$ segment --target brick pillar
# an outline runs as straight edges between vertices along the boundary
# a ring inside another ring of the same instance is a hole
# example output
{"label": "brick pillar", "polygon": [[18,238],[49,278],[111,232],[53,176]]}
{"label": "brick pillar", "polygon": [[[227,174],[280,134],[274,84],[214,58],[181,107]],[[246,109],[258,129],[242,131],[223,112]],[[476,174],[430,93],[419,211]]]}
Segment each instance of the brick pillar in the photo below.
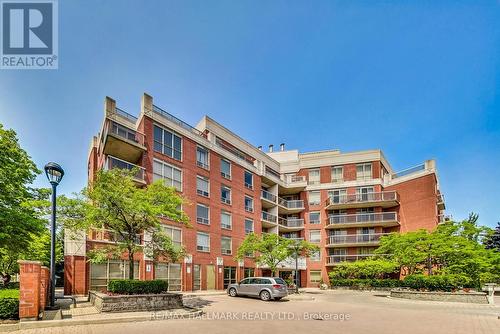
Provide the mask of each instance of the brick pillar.
{"label": "brick pillar", "polygon": [[88,275],[87,264],[87,260],[85,256],[70,255],[64,257],[64,273],[65,277],[64,282],[64,295],[86,295],[88,291],[87,290],[87,279]]}
{"label": "brick pillar", "polygon": [[50,271],[48,267],[42,266],[41,265],[40,286],[40,293],[39,308],[40,310],[44,310],[47,304],[48,295],[49,281]]}
{"label": "brick pillar", "polygon": [[41,270],[41,262],[35,261],[18,260],[20,272],[20,287],[19,310],[20,321],[38,320],[40,309],[40,304]]}
{"label": "brick pillar", "polygon": [[[153,261],[147,260],[145,260],[144,263],[144,276],[143,280],[153,280],[154,278],[154,265]],[[148,270],[149,268],[149,272]]]}

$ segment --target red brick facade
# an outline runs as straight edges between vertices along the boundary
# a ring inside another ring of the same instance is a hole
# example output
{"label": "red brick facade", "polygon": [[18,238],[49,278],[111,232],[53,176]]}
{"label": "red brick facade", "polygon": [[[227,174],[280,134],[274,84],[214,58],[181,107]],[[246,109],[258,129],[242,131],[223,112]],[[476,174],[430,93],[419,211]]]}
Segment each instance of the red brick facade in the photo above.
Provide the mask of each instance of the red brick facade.
{"label": "red brick facade", "polygon": [[41,262],[35,261],[31,261],[19,260],[20,280],[19,316],[21,320],[37,320],[47,304],[49,284],[49,270],[47,267],[41,266]]}

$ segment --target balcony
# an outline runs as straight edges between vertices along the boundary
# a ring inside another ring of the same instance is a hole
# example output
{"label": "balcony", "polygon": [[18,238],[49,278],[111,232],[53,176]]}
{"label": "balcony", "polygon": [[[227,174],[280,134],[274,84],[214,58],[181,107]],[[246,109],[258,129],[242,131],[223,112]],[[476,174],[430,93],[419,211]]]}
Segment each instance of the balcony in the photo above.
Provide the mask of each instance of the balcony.
{"label": "balcony", "polygon": [[141,159],[142,155],[146,150],[145,143],[145,135],[116,122],[108,119],[105,123],[102,139],[103,149],[103,154],[111,155],[130,162],[136,163]]}
{"label": "balcony", "polygon": [[265,190],[261,190],[261,199],[262,207],[265,208],[270,208],[276,206],[277,202],[277,196]]}
{"label": "balcony", "polygon": [[295,241],[303,241],[304,239],[304,237],[294,237],[283,235],[282,236],[282,237]]}
{"label": "balcony", "polygon": [[334,265],[345,262],[352,262],[369,258],[377,256],[388,256],[388,254],[360,254],[356,255],[331,255],[327,257],[326,261],[326,265]]}
{"label": "balcony", "polygon": [[104,170],[110,170],[114,168],[131,170],[136,169],[137,171],[134,176],[134,181],[141,184],[146,184],[145,179],[145,170],[143,167],[133,164],[129,163],[125,161],[112,156],[108,155],[105,162]]}
{"label": "balcony", "polygon": [[444,195],[439,191],[438,190],[437,198],[437,202],[438,210],[440,211],[445,210],[445,202]]}
{"label": "balcony", "polygon": [[307,181],[305,176],[293,175],[285,175],[283,178],[283,186],[281,186],[279,190],[280,194],[285,194],[283,195],[297,193],[301,191],[304,191],[307,185]]}
{"label": "balcony", "polygon": [[[88,236],[88,240],[97,242],[110,243],[124,242],[124,237],[117,232],[102,228],[104,229],[94,229],[90,230]],[[143,234],[136,234],[135,241],[136,245],[142,245],[143,238]],[[127,234],[126,231],[122,233]]]}
{"label": "balcony", "polygon": [[358,214],[338,215],[331,215],[328,219],[326,228],[338,228],[361,227],[373,227],[377,226],[388,227],[399,226],[399,221],[398,214],[395,212],[382,212],[378,213],[362,213]]}
{"label": "balcony", "polygon": [[396,191],[386,191],[382,192],[378,192],[358,194],[352,194],[334,195],[330,197],[326,200],[326,209],[329,210],[337,209],[354,208],[360,208],[377,206],[380,207],[393,207],[399,205],[399,197]]}
{"label": "balcony", "polygon": [[379,244],[381,237],[390,234],[388,233],[378,233],[374,234],[364,234],[342,235],[332,235],[326,238],[326,247],[334,247],[367,246],[375,246]]}
{"label": "balcony", "polygon": [[297,213],[303,210],[304,210],[304,201],[302,200],[286,200],[280,197],[278,197],[278,210],[280,214],[290,214]]}
{"label": "balcony", "polygon": [[291,231],[298,231],[303,229],[304,227],[304,219],[292,218],[288,218],[288,219],[280,217],[278,217],[279,230],[284,232]]}
{"label": "balcony", "polygon": [[277,223],[277,216],[276,216],[264,211],[262,211],[261,219],[262,225],[263,227],[267,228],[271,227],[275,227]]}

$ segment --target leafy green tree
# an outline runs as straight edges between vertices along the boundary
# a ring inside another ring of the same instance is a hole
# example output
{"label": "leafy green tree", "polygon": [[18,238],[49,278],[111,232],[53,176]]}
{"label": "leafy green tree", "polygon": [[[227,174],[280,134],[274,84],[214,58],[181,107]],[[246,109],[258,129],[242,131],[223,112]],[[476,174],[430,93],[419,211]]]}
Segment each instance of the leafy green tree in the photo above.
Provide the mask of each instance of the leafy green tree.
{"label": "leafy green tree", "polygon": [[111,257],[117,257],[124,253],[128,255],[129,265],[129,279],[134,278],[134,253],[143,251],[152,256],[166,258],[174,262],[183,254],[183,250],[173,246],[170,239],[163,231],[161,224],[162,217],[184,224],[189,226],[188,217],[180,208],[185,201],[174,188],[165,186],[163,182],[159,180],[143,188],[138,187],[133,180],[136,171],[115,169],[108,171],[98,171],[95,180],[77,197],[70,199],[64,199],[61,204],[62,220],[67,228],[74,231],[83,230],[106,229],[113,235],[117,236],[114,243],[102,248],[96,248],[88,253],[91,262],[101,262]]}
{"label": "leafy green tree", "polygon": [[486,238],[485,243],[485,248],[488,249],[492,249],[498,251],[496,252],[500,252],[500,222],[498,222],[496,228],[490,232]]}
{"label": "leafy green tree", "polygon": [[0,256],[2,271],[0,274],[3,277],[9,274],[3,270],[14,267],[12,264],[4,262],[6,254],[13,254],[21,250],[26,249],[34,236],[44,232],[45,221],[39,216],[31,202],[37,201],[41,192],[34,189],[29,186],[40,172],[25,150],[20,147],[16,134],[13,130],[6,130],[0,123],[0,236],[0,250],[4,254]]}
{"label": "leafy green tree", "polygon": [[275,275],[279,265],[288,259],[293,257],[297,254],[304,257],[308,257],[314,252],[320,249],[319,247],[306,241],[297,241],[280,236],[276,234],[264,233],[262,236],[252,233],[246,236],[246,237],[238,248],[236,259],[240,260],[247,256],[252,255],[257,264],[267,266],[271,271],[273,276]]}

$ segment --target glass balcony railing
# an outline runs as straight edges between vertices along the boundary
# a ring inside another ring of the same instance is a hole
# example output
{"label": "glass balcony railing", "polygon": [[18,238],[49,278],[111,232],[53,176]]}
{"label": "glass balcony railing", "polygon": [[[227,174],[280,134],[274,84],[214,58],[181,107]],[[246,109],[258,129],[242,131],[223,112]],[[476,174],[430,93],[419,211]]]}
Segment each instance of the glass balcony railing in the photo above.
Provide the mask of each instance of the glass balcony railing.
{"label": "glass balcony railing", "polygon": [[276,223],[277,221],[277,216],[276,216],[264,211],[262,211],[262,220],[273,223]]}
{"label": "glass balcony railing", "polygon": [[328,221],[328,225],[345,224],[352,224],[367,223],[374,222],[372,223],[393,222],[398,222],[398,216],[396,212],[382,212],[378,213],[367,213],[339,215],[333,215],[329,216]]}
{"label": "glass balcony railing", "polygon": [[326,206],[331,206],[349,204],[365,203],[374,202],[388,202],[392,201],[396,202],[399,201],[399,197],[396,191],[386,191],[382,192],[363,193],[353,194],[347,194],[333,195],[329,197],[326,201]]}
{"label": "glass balcony railing", "polygon": [[262,198],[271,202],[276,203],[277,196],[276,196],[269,192],[265,190],[261,190],[261,198]]}
{"label": "glass balcony railing", "polygon": [[328,237],[326,241],[327,245],[333,245],[354,244],[363,244],[370,243],[377,244],[382,236],[388,235],[390,233],[374,233],[368,234],[341,235],[332,235]]}
{"label": "glass balcony railing", "polygon": [[330,264],[335,264],[345,262],[353,262],[359,260],[365,259],[376,256],[388,256],[388,254],[358,254],[356,255],[331,255],[327,257],[327,265]]}
{"label": "glass balcony railing", "polygon": [[283,207],[289,209],[304,209],[304,201],[302,200],[286,200],[280,197],[278,197],[278,204]]}
{"label": "glass balcony railing", "polygon": [[292,218],[288,218],[288,219],[280,217],[279,218],[278,223],[283,226],[292,228],[303,227],[304,225],[304,219]]}
{"label": "glass balcony railing", "polygon": [[143,167],[133,164],[129,163],[125,161],[109,155],[106,158],[104,169],[106,170],[110,170],[114,168],[133,170],[134,168],[137,170],[135,176],[134,174],[134,179],[138,181],[144,182],[145,180],[145,170]]}

